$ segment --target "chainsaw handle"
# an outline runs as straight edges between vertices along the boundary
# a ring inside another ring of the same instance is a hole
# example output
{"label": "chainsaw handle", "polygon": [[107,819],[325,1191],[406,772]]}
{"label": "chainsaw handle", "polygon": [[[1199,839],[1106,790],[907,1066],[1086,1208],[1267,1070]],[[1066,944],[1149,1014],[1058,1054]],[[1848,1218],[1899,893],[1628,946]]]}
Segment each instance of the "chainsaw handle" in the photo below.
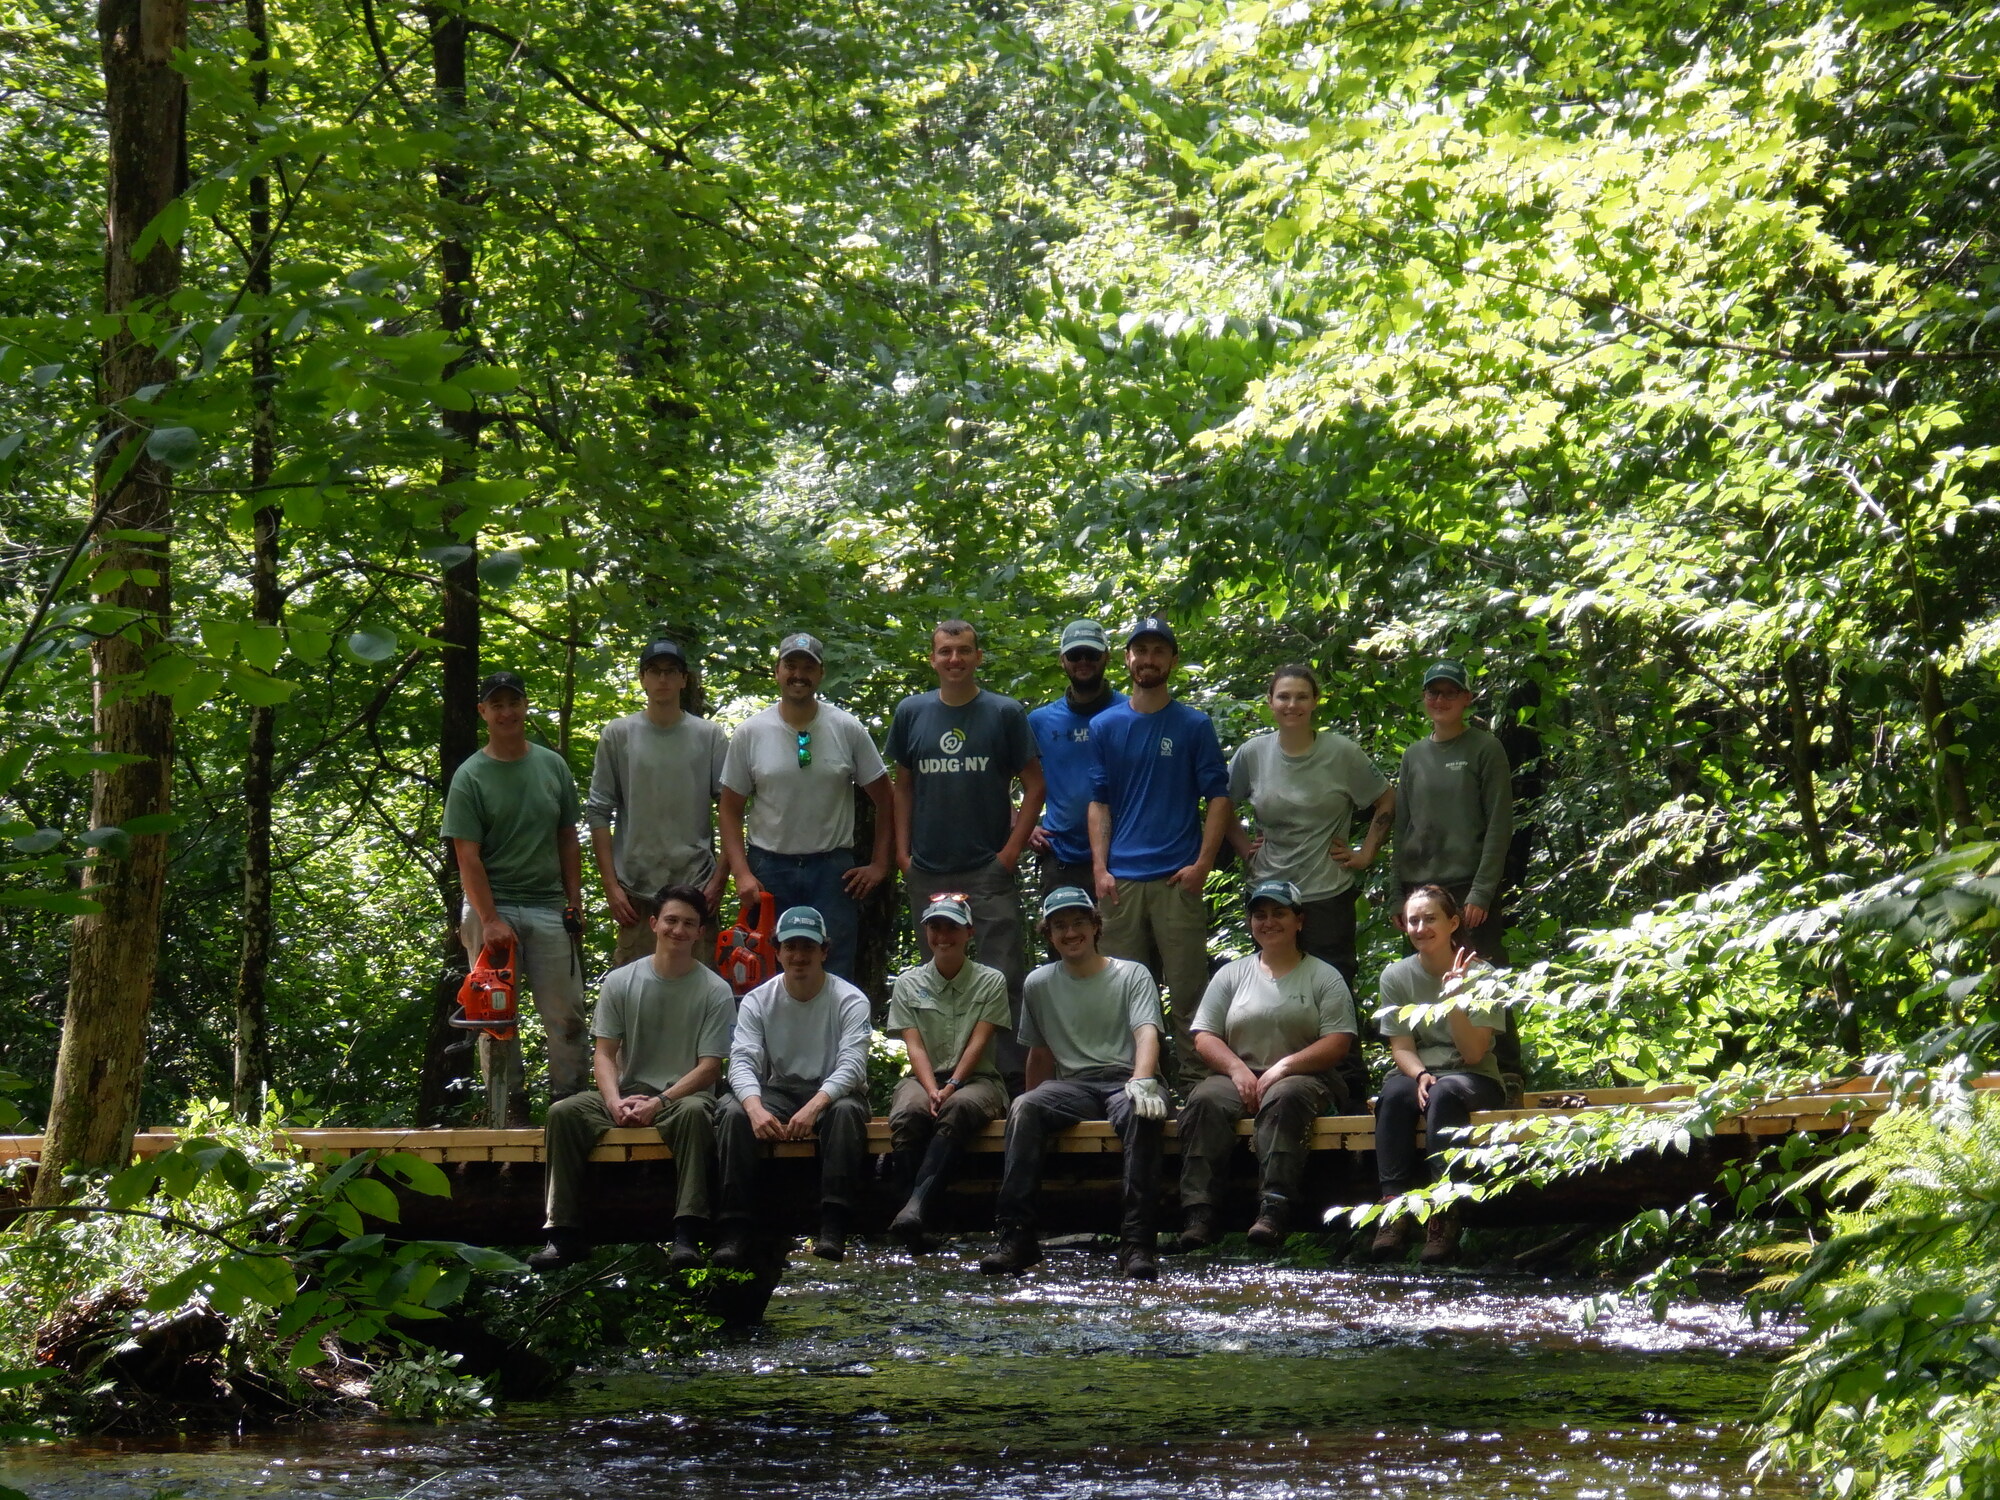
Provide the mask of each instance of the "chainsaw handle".
{"label": "chainsaw handle", "polygon": [[[775,897],[767,890],[760,890],[756,897],[744,900],[737,925],[767,935],[775,934],[776,916]],[[756,913],[753,919],[753,905]]]}

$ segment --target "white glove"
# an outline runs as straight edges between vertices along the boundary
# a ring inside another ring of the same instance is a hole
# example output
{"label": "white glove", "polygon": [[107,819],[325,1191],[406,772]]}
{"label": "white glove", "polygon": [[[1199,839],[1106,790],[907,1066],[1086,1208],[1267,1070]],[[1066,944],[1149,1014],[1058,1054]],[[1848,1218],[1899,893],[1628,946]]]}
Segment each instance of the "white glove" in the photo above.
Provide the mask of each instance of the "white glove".
{"label": "white glove", "polygon": [[1135,1115],[1142,1119],[1153,1120],[1164,1120],[1168,1112],[1169,1103],[1167,1093],[1156,1078],[1133,1078],[1124,1087],[1125,1096],[1131,1101]]}

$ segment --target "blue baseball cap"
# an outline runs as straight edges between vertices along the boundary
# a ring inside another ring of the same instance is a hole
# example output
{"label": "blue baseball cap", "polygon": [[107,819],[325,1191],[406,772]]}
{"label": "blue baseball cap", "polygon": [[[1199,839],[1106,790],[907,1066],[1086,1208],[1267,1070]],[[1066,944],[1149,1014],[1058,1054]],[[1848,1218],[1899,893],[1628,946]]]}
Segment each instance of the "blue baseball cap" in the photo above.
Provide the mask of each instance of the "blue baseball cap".
{"label": "blue baseball cap", "polygon": [[775,940],[780,943],[792,938],[809,938],[823,945],[828,941],[825,922],[819,910],[809,906],[795,906],[784,911],[778,918],[775,930]]}
{"label": "blue baseball cap", "polygon": [[1160,637],[1177,650],[1177,638],[1170,624],[1164,617],[1149,615],[1138,620],[1127,634],[1125,643],[1128,647],[1142,637],[1150,635]]}
{"label": "blue baseball cap", "polygon": [[1077,886],[1063,886],[1053,889],[1043,900],[1040,907],[1040,916],[1043,921],[1063,910],[1079,909],[1093,912],[1097,910],[1097,903],[1089,893]]}

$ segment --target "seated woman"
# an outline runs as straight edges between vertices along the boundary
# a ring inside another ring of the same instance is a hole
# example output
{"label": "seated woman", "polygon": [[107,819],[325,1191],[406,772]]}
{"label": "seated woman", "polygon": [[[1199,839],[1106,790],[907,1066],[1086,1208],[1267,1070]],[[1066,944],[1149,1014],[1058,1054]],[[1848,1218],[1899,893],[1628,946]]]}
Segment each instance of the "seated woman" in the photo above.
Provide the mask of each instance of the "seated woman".
{"label": "seated woman", "polygon": [[1336,1069],[1357,1042],[1356,1014],[1348,987],[1336,967],[1301,950],[1306,905],[1296,884],[1279,879],[1255,883],[1248,894],[1249,928],[1259,951],[1219,969],[1210,981],[1191,1027],[1196,1053],[1212,1072],[1190,1093],[1181,1121],[1183,1231],[1178,1242],[1184,1251],[1213,1245],[1218,1233],[1214,1202],[1216,1180],[1225,1173],[1240,1119],[1252,1116],[1260,1180],[1260,1211],[1248,1234],[1252,1244],[1269,1248],[1283,1241],[1300,1188],[1313,1120],[1328,1109],[1345,1107],[1348,1093]]}
{"label": "seated woman", "polygon": [[[1378,1023],[1390,1041],[1393,1068],[1383,1084],[1376,1111],[1376,1149],[1381,1196],[1385,1202],[1434,1180],[1447,1133],[1467,1126],[1472,1112],[1501,1108],[1506,1090],[1492,1050],[1495,1034],[1505,1026],[1505,1008],[1455,1006],[1440,1019],[1412,1019],[1408,1008],[1435,1006],[1459,988],[1477,961],[1471,950],[1457,946],[1461,904],[1438,884],[1411,889],[1404,900],[1400,924],[1417,952],[1387,967],[1381,975]],[[1455,1253],[1459,1236],[1458,1213],[1454,1207],[1431,1214],[1420,1259],[1427,1264],[1443,1263]],[[1382,1220],[1371,1249],[1378,1259],[1405,1254],[1412,1229],[1409,1216]],[[1426,1132],[1426,1154],[1419,1158],[1416,1135],[1420,1119]]]}

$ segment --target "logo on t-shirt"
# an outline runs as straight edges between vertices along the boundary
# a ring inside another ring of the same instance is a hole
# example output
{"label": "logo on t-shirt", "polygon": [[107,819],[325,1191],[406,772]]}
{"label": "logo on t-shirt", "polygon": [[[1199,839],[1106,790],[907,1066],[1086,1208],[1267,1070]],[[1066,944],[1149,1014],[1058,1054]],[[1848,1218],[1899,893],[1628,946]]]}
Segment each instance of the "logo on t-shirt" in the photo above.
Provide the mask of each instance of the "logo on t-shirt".
{"label": "logo on t-shirt", "polygon": [[1461,772],[1465,770],[1469,767],[1469,760],[1461,760],[1445,763],[1445,768],[1450,771],[1455,772]]}
{"label": "logo on t-shirt", "polygon": [[916,769],[921,774],[930,774],[983,771],[990,765],[991,757],[961,755],[966,745],[966,737],[962,728],[952,727],[940,736],[939,747],[943,755],[919,759]]}
{"label": "logo on t-shirt", "polygon": [[1159,743],[1159,756],[1164,757],[1171,757],[1174,751],[1173,740],[1169,737],[1162,737]]}
{"label": "logo on t-shirt", "polygon": [[940,749],[947,756],[957,755],[964,748],[965,738],[960,729],[954,727],[947,730],[940,738]]}
{"label": "logo on t-shirt", "polygon": [[1069,732],[1069,736],[1073,743],[1088,743],[1090,736],[1088,725],[1074,728]]}

